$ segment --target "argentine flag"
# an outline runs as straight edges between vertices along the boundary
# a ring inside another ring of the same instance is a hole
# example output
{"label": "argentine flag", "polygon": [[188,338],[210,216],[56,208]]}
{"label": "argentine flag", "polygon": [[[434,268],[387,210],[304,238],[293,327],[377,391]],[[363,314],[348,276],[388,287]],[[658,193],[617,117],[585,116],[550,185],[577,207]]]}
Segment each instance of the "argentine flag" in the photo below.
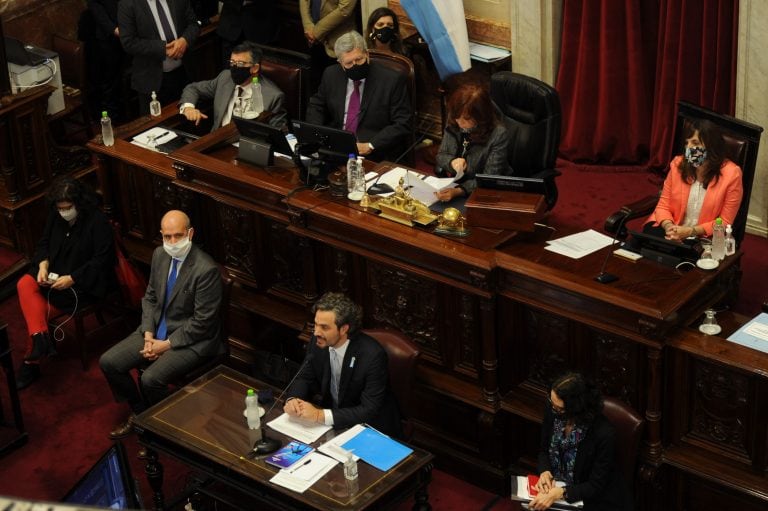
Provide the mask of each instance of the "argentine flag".
{"label": "argentine flag", "polygon": [[445,81],[449,77],[455,74],[463,72],[471,67],[465,14],[462,0],[401,0],[400,3],[421,35],[427,42],[441,80]]}

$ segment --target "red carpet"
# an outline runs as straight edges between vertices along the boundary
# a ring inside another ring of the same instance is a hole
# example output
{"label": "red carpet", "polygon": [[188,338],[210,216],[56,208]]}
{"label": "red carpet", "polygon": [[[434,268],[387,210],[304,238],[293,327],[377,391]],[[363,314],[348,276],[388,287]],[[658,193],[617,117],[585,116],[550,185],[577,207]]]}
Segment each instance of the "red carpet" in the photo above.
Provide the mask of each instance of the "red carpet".
{"label": "red carpet", "polygon": [[[68,339],[59,345],[60,356],[43,363],[43,380],[21,393],[25,424],[30,437],[28,444],[0,459],[0,494],[45,500],[58,500],[111,444],[106,433],[125,416],[126,408],[115,404],[97,365],[98,356],[107,346],[95,346],[90,369],[85,373],[81,368],[76,348]],[[631,168],[585,167],[562,162],[563,175],[558,180],[560,198],[549,223],[563,226],[601,230],[605,217],[622,205],[658,191],[658,181],[645,171]],[[436,469],[430,487],[430,501],[437,511],[514,509],[509,499],[491,494]],[[768,295],[765,291],[768,262],[763,254],[768,253],[768,239],[747,235],[744,242],[742,290],[736,309],[743,314],[754,315]],[[0,303],[0,318],[7,323],[15,364],[22,359],[25,332],[17,301],[14,297]],[[183,488],[189,472],[186,468],[165,458],[167,497]],[[143,474],[143,465],[133,456],[138,449],[135,437],[124,442],[131,457],[134,476],[139,479],[145,503],[150,503],[150,492]],[[16,253],[0,249],[0,272],[16,260]],[[3,416],[10,417],[7,399],[2,397]],[[2,377],[0,396],[8,396]],[[410,503],[404,503],[401,510],[410,509]]]}

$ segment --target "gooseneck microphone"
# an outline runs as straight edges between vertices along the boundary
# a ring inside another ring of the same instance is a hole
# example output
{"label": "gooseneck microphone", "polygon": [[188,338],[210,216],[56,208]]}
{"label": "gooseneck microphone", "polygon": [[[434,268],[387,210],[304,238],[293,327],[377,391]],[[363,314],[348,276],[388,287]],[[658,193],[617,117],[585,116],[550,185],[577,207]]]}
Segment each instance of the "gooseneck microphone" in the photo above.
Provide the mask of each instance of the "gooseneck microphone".
{"label": "gooseneck microphone", "polygon": [[610,245],[610,249],[603,262],[599,275],[593,279],[602,284],[607,284],[618,280],[618,276],[606,272],[607,263],[613,251],[613,247],[628,215],[624,215],[618,225],[618,227],[613,237]]}
{"label": "gooseneck microphone", "polygon": [[[282,442],[280,440],[268,437],[266,430],[266,424],[262,422],[261,433],[261,439],[253,445],[253,451],[257,454],[269,454],[276,451],[282,446]],[[265,420],[276,405],[283,397],[284,395],[314,356],[314,353],[308,351],[307,355],[294,376],[282,391],[264,415]]]}
{"label": "gooseneck microphone", "polygon": [[[368,195],[377,195],[387,193],[391,193],[395,191],[391,186],[385,183],[379,184],[379,179],[384,175],[383,173],[378,175],[378,176],[372,185],[367,190]],[[423,141],[435,123],[432,124],[419,138],[395,159],[393,163],[397,164],[413,149]]]}

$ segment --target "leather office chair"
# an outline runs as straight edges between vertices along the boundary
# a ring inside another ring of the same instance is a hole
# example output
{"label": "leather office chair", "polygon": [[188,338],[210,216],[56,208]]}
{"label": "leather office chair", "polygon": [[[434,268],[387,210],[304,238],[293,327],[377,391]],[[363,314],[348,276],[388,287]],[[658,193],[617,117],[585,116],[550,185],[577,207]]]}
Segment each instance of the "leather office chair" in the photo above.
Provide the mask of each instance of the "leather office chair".
{"label": "leather office chair", "polygon": [[[728,158],[742,168],[743,199],[733,225],[733,234],[739,246],[744,236],[751,192],[753,185],[758,149],[763,128],[759,126],[689,103],[681,101],[678,104],[678,113],[675,127],[673,153],[682,154],[685,143],[684,136],[686,125],[692,120],[704,119],[713,122],[723,131]],[[606,220],[604,229],[614,235],[621,225],[620,238],[627,235],[626,223],[636,218],[649,216],[655,208],[658,201],[658,194],[623,206],[620,210],[610,215]],[[671,162],[672,154],[666,159]]]}
{"label": "leather office chair", "polygon": [[367,329],[362,331],[376,340],[386,350],[388,357],[388,373],[390,385],[397,400],[402,419],[403,434],[406,439],[410,438],[413,428],[411,420],[413,403],[413,391],[415,380],[415,373],[417,361],[420,353],[415,344],[399,331],[382,329]]}
{"label": "leather office chair", "polygon": [[261,65],[261,73],[276,84],[285,95],[285,106],[290,120],[303,120],[310,95],[310,83],[311,57],[303,53],[257,44],[263,53]]}
{"label": "leather office chair", "polygon": [[637,459],[644,426],[644,420],[632,407],[615,398],[605,397],[603,413],[614,426],[616,433],[616,461],[628,484],[632,487],[635,477]]}
{"label": "leather office chair", "polygon": [[[369,50],[369,54],[371,61],[376,62],[396,71],[405,76],[409,95],[411,102],[411,110],[412,114],[409,139],[405,148],[412,148],[415,142],[416,138],[415,124],[417,116],[416,87],[415,70],[413,62],[408,58],[403,55],[374,50]],[[415,164],[415,157],[413,149],[410,149],[401,160],[410,165]]]}
{"label": "leather office chair", "polygon": [[549,210],[554,207],[558,196],[555,178],[559,173],[555,168],[561,130],[561,107],[557,91],[546,83],[531,77],[507,71],[492,74],[490,88],[491,98],[500,112],[508,132],[509,139],[508,160],[515,176],[537,178],[543,179],[546,187],[545,199]]}

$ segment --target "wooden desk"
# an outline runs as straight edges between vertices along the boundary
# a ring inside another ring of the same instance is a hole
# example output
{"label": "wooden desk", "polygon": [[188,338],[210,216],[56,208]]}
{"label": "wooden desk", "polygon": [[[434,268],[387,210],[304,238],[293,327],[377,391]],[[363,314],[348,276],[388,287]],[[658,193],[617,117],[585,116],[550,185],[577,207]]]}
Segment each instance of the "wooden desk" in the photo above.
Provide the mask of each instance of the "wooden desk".
{"label": "wooden desk", "polygon": [[[310,337],[311,304],[326,290],[344,291],[363,306],[365,326],[397,328],[411,337],[421,350],[414,395],[417,402],[413,442],[436,454],[445,469],[497,493],[506,494],[511,472],[526,473],[533,467],[548,381],[567,369],[578,369],[594,377],[604,393],[632,404],[648,421],[636,490],[654,496],[647,509],[661,509],[665,499],[682,491],[663,484],[670,472],[679,475],[702,473],[697,460],[683,456],[671,466],[664,452],[676,441],[671,413],[689,415],[693,410],[670,408],[678,388],[671,347],[705,309],[738,288],[740,254],[728,258],[715,273],[695,268],[685,273],[644,260],[633,263],[611,256],[606,269],[620,278],[609,286],[594,282],[609,248],[575,261],[544,250],[546,240],[572,233],[560,226],[512,236],[499,246],[438,236],[428,228],[411,228],[385,220],[344,199],[333,199],[328,192],[303,187],[289,161],[278,161],[274,167],[260,168],[236,161],[235,150],[226,142],[235,132],[226,127],[166,157],[118,140],[113,148],[90,144],[98,156],[106,207],[128,230],[128,246],[134,256],[148,263],[152,249],[160,243],[158,228],[161,215],[171,207],[188,211],[196,228],[195,242],[225,265],[236,281],[232,299],[230,344],[233,364],[251,364],[256,350],[291,353],[300,361],[302,342],[291,339],[277,348],[272,337],[260,335],[263,318],[296,332],[303,342]],[[718,443],[715,430],[702,451],[713,467],[720,460],[735,464],[747,482],[768,446],[764,431],[765,411],[760,411],[754,428],[742,429],[737,457],[728,442]],[[712,472],[706,483],[724,491],[722,500],[711,499],[712,506],[766,504],[768,496]],[[688,496],[701,489],[703,479],[686,478]],[[698,374],[685,384],[691,387],[701,384]],[[761,377],[754,371],[746,377],[751,383]]]}
{"label": "wooden desk", "polygon": [[[387,473],[360,461],[357,488],[348,487],[340,463],[304,493],[297,493],[269,482],[279,469],[264,462],[263,457],[250,459],[246,456],[262,433],[248,429],[243,413],[245,395],[248,388],[265,388],[264,384],[227,367],[219,366],[139,416],[136,421],[139,441],[151,449],[163,452],[177,458],[253,499],[277,505],[282,509],[346,510],[383,509],[404,499],[406,495],[415,494],[414,510],[429,511],[427,488],[430,479],[433,455],[415,447],[414,452]],[[155,509],[163,509],[162,470],[156,455],[152,452],[146,470],[153,488]],[[267,427],[269,435],[287,444],[289,438]],[[315,448],[336,435],[333,429],[315,443]],[[271,413],[267,421],[282,413],[280,402]],[[252,501],[248,508],[255,509]]]}

